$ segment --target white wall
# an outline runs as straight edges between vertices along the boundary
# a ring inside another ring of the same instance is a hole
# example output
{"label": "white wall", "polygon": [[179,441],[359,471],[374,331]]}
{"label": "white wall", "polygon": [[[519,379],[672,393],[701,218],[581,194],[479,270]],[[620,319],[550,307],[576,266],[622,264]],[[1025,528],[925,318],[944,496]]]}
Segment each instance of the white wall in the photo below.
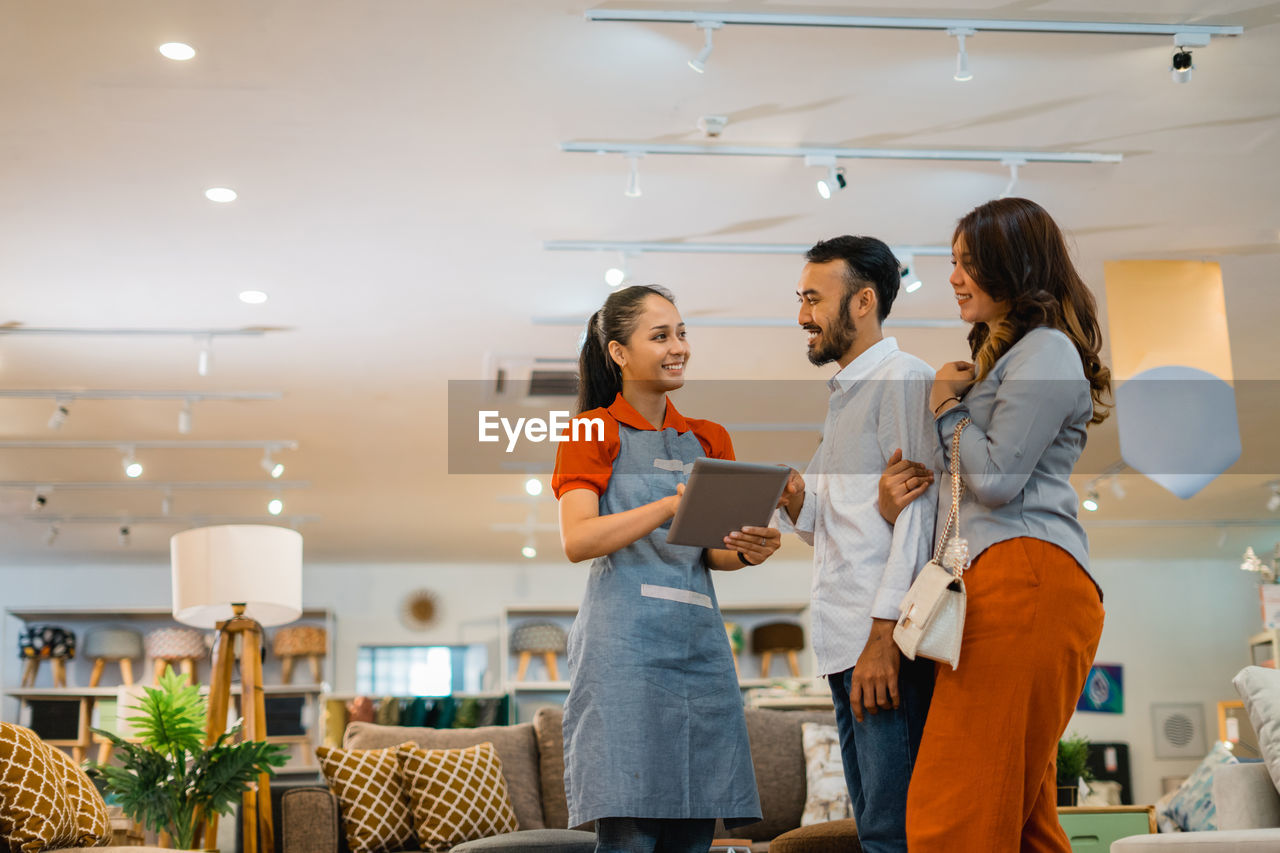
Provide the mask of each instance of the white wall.
{"label": "white wall", "polygon": [[[1255,580],[1226,558],[1220,561],[1100,561],[1093,570],[1106,593],[1107,619],[1097,661],[1124,665],[1125,714],[1117,715],[1077,713],[1068,729],[1096,740],[1129,742],[1136,800],[1150,802],[1160,795],[1160,777],[1188,773],[1196,762],[1154,760],[1149,706],[1154,702],[1202,702],[1208,740],[1216,734],[1216,702],[1236,697],[1229,680],[1248,662],[1247,638],[1257,631],[1260,621]],[[336,611],[336,692],[353,691],[356,647],[370,643],[457,643],[498,642],[498,611],[506,603],[548,604],[579,601],[584,587],[586,567],[521,563],[496,565],[384,564],[307,565],[304,589],[304,605]],[[0,568],[0,607],[168,607],[170,592],[167,563],[130,566]],[[810,570],[807,563],[783,563],[716,576],[721,603],[740,604],[806,600]],[[426,632],[413,632],[401,626],[397,611],[405,595],[418,588],[432,589],[441,604],[437,626]],[[0,680],[7,686],[20,682],[15,623],[7,619],[0,640]],[[4,719],[13,719],[17,703],[4,702]]]}

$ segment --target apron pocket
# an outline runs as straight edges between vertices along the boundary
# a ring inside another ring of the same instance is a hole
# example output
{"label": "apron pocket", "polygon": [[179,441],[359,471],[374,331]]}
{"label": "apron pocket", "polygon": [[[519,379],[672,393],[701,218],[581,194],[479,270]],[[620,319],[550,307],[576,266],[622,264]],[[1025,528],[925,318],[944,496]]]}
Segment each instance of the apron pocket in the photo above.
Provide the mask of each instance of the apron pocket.
{"label": "apron pocket", "polygon": [[711,598],[707,595],[689,590],[648,584],[642,584],[640,590],[643,597],[667,600],[699,606],[709,609],[713,607]]}

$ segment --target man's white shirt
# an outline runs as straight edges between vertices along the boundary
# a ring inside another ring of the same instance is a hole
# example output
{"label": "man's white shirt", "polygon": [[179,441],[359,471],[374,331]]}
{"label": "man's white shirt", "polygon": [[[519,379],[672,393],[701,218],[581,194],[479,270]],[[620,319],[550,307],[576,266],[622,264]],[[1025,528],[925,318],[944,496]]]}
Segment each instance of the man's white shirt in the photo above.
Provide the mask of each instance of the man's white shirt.
{"label": "man's white shirt", "polygon": [[784,532],[794,532],[815,548],[811,604],[812,640],[820,676],[838,673],[855,666],[867,642],[873,618],[897,620],[899,604],[917,574],[931,556],[937,500],[935,486],[903,510],[893,526],[878,513],[878,479],[894,450],[900,448],[906,458],[934,465],[935,421],[927,406],[934,372],[925,362],[898,349],[895,337],[874,344],[828,381],[830,398],[822,439],[804,475],[806,488],[803,506],[794,525],[785,510],[778,510],[775,524]]}

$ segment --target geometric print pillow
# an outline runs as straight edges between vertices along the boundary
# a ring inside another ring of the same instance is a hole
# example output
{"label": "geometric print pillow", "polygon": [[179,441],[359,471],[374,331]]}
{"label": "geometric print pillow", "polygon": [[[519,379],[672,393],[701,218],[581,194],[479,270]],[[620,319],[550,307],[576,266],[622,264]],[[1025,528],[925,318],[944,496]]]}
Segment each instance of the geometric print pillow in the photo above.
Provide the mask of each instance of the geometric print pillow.
{"label": "geometric print pillow", "polygon": [[413,824],[404,793],[396,747],[366,750],[348,750],[322,746],[315,751],[329,788],[339,800],[348,845],[352,853],[385,853],[412,847],[414,842]]}
{"label": "geometric print pillow", "polygon": [[56,772],[60,773],[63,787],[70,804],[79,837],[77,847],[105,846],[110,843],[112,832],[106,805],[101,795],[85,773],[67,754],[56,748],[48,747]]}
{"label": "geometric print pillow", "polygon": [[47,746],[31,730],[8,723],[0,723],[0,839],[5,840],[9,853],[37,853],[47,848],[54,849],[79,845],[81,838],[72,804],[65,791],[62,774],[56,771],[51,747]]}
{"label": "geometric print pillow", "polygon": [[518,823],[509,795],[500,760],[492,743],[486,742],[468,748],[426,750],[413,744],[402,745],[398,755],[422,851],[444,851],[464,842],[517,831]]}

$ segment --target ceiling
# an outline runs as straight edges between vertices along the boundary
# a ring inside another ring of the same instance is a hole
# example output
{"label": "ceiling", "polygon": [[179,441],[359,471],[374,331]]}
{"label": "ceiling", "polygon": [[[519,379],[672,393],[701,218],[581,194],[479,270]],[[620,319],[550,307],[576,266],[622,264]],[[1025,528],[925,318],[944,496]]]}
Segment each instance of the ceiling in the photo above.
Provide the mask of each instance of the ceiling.
{"label": "ceiling", "polygon": [[[719,143],[1121,152],[1121,164],[1024,166],[1016,191],[1043,203],[1070,233],[1082,273],[1104,303],[1102,262],[1122,258],[1201,258],[1222,263],[1235,374],[1240,386],[1244,458],[1193,500],[1181,501],[1132,473],[1089,519],[1095,557],[1236,557],[1246,544],[1269,550],[1280,515],[1266,510],[1267,482],[1280,474],[1272,425],[1280,414],[1275,336],[1280,265],[1280,2],[902,2],[887,10],[849,4],[701,3],[698,8],[928,16],[1142,21],[1242,25],[1246,32],[1198,51],[1190,85],[1169,81],[1169,37],[984,33],[967,40],[974,80],[954,83],[955,41],[940,32],[741,27],[720,30],[705,76],[686,67],[702,38],[690,24],[588,23],[581,3],[552,0],[434,2],[94,2],[10,3],[0,42],[0,182],[2,321],[20,328],[274,329],[262,335],[216,338],[210,375],[196,375],[198,342],[189,336],[0,335],[0,389],[283,392],[280,401],[197,402],[190,435],[177,434],[180,400],[75,401],[61,431],[47,428],[52,399],[0,399],[0,440],[284,440],[299,446],[275,455],[286,464],[283,520],[300,515],[311,561],[516,561],[525,535],[492,525],[554,524],[554,500],[522,501],[524,473],[450,474],[449,383],[491,382],[495,362],[574,356],[578,329],[533,318],[588,315],[608,294],[601,275],[616,255],[543,251],[547,239],[809,242],[840,233],[871,233],[895,244],[946,244],[957,217],[1002,190],[1009,175],[999,164],[846,161],[850,189],[825,202],[812,190],[815,171],[792,159],[646,156],[639,165],[643,197],[626,199],[624,158],[560,152],[566,139],[700,143],[699,116],[729,116]],[[46,546],[47,519],[30,520],[32,490],[0,487],[0,562],[10,565],[161,560],[182,519],[261,518],[272,492],[255,450],[139,450],[144,482],[252,481],[261,489],[174,491],[169,522],[133,522],[128,546],[117,544],[118,525],[160,513],[161,491],[54,490],[41,515],[110,517],[109,523],[60,523],[58,540]],[[686,318],[793,318],[797,257],[663,254],[633,259],[632,276],[671,287]],[[814,393],[786,410],[761,403],[755,419],[808,424],[822,415],[821,370],[809,366],[797,328],[694,326],[691,377],[702,380],[785,380]],[[116,449],[0,449],[2,482],[125,482]],[[917,261],[925,286],[894,306],[899,319],[954,319],[945,257]],[[965,356],[962,328],[898,328],[899,344],[934,364]],[[741,457],[804,461],[812,432],[741,434]],[[1113,419],[1091,435],[1079,486],[1120,459]],[[186,64],[161,58],[157,45],[183,40],[199,52]],[[537,562],[562,560],[554,531],[539,530]],[[218,206],[202,196],[209,186],[234,187],[239,200]],[[706,414],[693,386],[675,399],[684,412]],[[270,294],[262,306],[239,302],[245,288]]]}

